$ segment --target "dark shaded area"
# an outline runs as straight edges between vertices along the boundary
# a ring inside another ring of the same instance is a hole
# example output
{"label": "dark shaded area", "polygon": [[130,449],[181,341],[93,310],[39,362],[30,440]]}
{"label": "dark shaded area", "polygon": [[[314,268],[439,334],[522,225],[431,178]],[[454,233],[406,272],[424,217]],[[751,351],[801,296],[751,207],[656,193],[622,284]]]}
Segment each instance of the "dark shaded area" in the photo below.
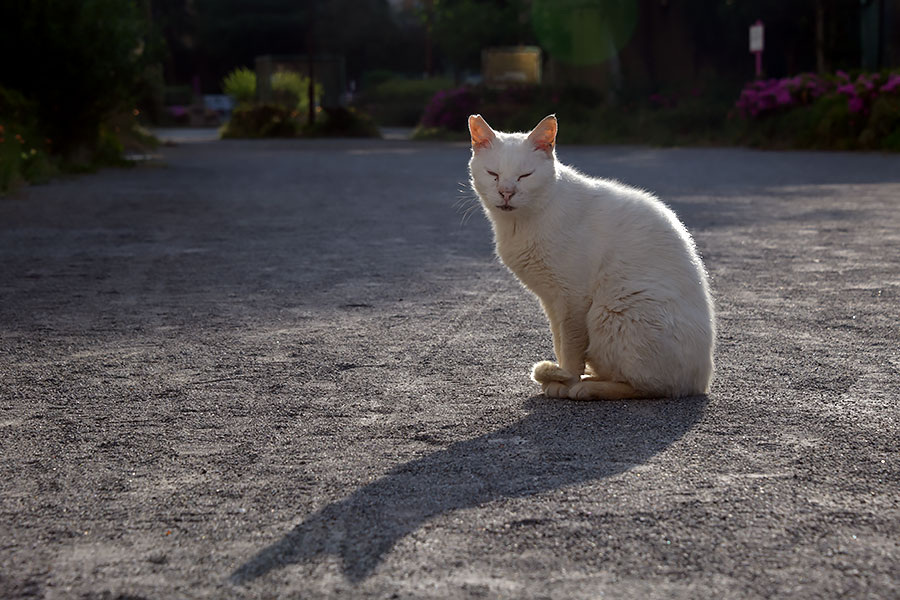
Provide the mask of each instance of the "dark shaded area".
{"label": "dark shaded area", "polygon": [[289,564],[312,560],[327,553],[342,557],[344,574],[353,582],[366,578],[399,540],[433,517],[455,510],[477,506],[504,498],[527,496],[617,474],[646,461],[676,441],[699,420],[707,401],[705,396],[676,400],[594,403],[553,402],[539,396],[528,400],[533,412],[517,422],[492,433],[456,443],[423,458],[399,466],[385,476],[306,518],[282,539],[261,551],[231,574],[234,583],[244,583]]}

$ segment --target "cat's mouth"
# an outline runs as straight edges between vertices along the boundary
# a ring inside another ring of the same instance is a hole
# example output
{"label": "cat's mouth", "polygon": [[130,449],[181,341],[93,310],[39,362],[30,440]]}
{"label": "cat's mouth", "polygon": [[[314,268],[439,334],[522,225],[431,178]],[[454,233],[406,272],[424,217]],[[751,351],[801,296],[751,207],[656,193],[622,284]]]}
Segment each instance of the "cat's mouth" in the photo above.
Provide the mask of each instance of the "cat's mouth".
{"label": "cat's mouth", "polygon": [[516,207],[506,204],[502,204],[504,205],[495,205],[501,210],[506,211],[510,211],[515,210]]}

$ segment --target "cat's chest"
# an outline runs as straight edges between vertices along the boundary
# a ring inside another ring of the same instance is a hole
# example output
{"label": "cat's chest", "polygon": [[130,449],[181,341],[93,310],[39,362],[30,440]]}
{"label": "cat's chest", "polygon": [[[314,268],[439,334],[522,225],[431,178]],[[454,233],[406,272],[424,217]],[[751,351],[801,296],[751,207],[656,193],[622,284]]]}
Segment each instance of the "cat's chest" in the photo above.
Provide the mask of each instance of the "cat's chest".
{"label": "cat's chest", "polygon": [[541,296],[552,292],[557,287],[556,276],[552,258],[548,253],[544,245],[533,239],[514,240],[498,241],[497,248],[498,254],[506,266],[528,287]]}

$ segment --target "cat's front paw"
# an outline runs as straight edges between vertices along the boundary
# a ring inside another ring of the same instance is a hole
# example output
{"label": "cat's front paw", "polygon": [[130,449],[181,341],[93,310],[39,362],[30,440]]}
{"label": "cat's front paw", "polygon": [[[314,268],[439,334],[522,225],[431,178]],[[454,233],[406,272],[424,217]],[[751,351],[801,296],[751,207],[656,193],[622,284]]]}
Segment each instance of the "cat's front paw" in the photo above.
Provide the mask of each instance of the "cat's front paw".
{"label": "cat's front paw", "polygon": [[596,399],[589,385],[588,386],[583,382],[571,386],[568,391],[568,398],[574,400],[583,401]]}
{"label": "cat's front paw", "polygon": [[550,382],[542,385],[544,395],[548,398],[554,398],[558,399],[563,398],[568,398],[569,394],[569,386],[559,382]]}

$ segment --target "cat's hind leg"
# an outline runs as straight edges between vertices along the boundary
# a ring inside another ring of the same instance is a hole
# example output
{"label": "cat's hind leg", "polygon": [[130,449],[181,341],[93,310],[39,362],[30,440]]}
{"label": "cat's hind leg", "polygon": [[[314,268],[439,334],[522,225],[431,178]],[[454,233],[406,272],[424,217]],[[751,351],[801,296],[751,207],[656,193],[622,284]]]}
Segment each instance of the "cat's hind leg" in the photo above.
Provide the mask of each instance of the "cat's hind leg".
{"label": "cat's hind leg", "polygon": [[594,378],[589,377],[568,388],[568,397],[573,400],[612,400],[646,398],[646,395],[636,390],[628,383],[599,380]]}
{"label": "cat's hind leg", "polygon": [[533,367],[531,377],[533,381],[541,384],[543,392],[548,398],[568,398],[570,390],[569,384],[577,378],[557,364],[550,361],[542,361],[537,363]]}

